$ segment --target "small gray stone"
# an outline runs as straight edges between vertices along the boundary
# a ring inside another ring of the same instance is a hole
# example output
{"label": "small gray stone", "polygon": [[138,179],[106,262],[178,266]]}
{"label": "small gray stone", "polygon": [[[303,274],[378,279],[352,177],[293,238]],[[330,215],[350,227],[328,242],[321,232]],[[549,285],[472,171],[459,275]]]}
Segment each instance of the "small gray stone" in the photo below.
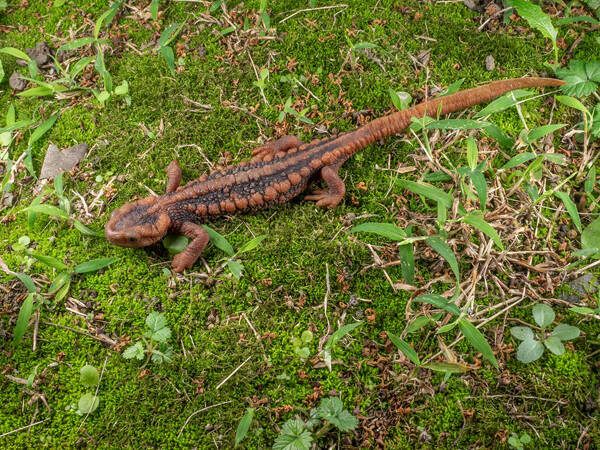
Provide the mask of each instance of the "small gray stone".
{"label": "small gray stone", "polygon": [[53,178],[61,172],[65,171],[69,171],[84,157],[88,150],[88,145],[84,143],[79,144],[61,151],[53,144],[50,145],[46,153],[40,176],[40,179],[49,178]]}
{"label": "small gray stone", "polygon": [[26,50],[31,59],[33,59],[39,67],[40,67],[48,63],[50,59],[51,50],[46,42],[40,42],[33,48],[27,48]]}
{"label": "small gray stone", "polygon": [[18,91],[20,91],[24,90],[27,85],[27,80],[25,80],[21,78],[21,74],[17,72],[13,72],[9,79],[9,83],[10,87]]}
{"label": "small gray stone", "polygon": [[495,68],[495,60],[493,56],[492,55],[488,55],[485,59],[485,62],[486,70],[491,71],[493,71]]}
{"label": "small gray stone", "polygon": [[568,283],[569,287],[578,294],[582,296],[595,293],[598,288],[598,281],[594,275],[590,273],[586,273],[580,277]]}

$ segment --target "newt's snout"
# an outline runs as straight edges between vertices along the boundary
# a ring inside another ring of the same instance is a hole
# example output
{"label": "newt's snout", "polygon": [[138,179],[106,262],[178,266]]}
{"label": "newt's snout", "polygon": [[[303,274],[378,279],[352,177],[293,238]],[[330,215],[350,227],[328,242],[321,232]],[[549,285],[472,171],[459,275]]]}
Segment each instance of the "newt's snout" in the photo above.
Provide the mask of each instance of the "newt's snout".
{"label": "newt's snout", "polygon": [[166,235],[171,223],[169,216],[156,210],[157,209],[152,207],[157,198],[152,196],[124,205],[111,213],[111,217],[105,228],[105,236],[112,244],[124,247],[136,248],[150,245],[156,243]]}

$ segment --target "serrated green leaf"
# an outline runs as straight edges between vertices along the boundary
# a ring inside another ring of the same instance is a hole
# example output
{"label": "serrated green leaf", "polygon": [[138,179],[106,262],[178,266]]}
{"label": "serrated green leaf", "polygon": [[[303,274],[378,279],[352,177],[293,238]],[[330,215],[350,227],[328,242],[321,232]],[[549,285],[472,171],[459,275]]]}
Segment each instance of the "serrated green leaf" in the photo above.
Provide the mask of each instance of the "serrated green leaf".
{"label": "serrated green leaf", "polygon": [[458,325],[465,338],[497,369],[499,368],[498,363],[491,347],[481,332],[469,321],[466,318],[458,319]]}
{"label": "serrated green leaf", "polygon": [[596,91],[600,82],[600,61],[593,61],[585,62],[578,60],[570,60],[568,69],[564,68],[556,70],[557,75],[567,83],[559,88],[568,95],[573,95],[577,97],[585,97]]}
{"label": "serrated green leaf", "polygon": [[235,438],[235,444],[236,446],[240,444],[247,434],[249,430],[252,420],[254,416],[255,408],[247,408],[246,412],[240,421],[237,428]]}
{"label": "serrated green leaf", "polygon": [[128,347],[123,351],[122,356],[126,359],[131,359],[136,358],[140,360],[144,359],[144,349],[141,342],[138,341],[137,343]]}
{"label": "serrated green leaf", "polygon": [[544,351],[544,347],[541,342],[531,339],[527,339],[522,341],[518,348],[517,355],[518,360],[524,363],[529,363],[534,361],[540,358]]}
{"label": "serrated green leaf", "polygon": [[97,271],[104,268],[117,261],[120,258],[113,257],[108,258],[101,258],[92,260],[79,264],[74,268],[73,272],[79,274],[92,272]]}
{"label": "serrated green leaf", "polygon": [[321,400],[321,402],[317,410],[318,417],[319,417],[329,422],[339,429],[341,432],[354,430],[358,424],[358,420],[347,411],[344,408],[342,401],[336,397],[329,397]]}
{"label": "serrated green leaf", "polygon": [[504,250],[504,248],[501,240],[495,229],[487,223],[480,212],[475,212],[463,217],[462,221],[476,228],[485,234],[502,250]]}
{"label": "serrated green leaf", "polygon": [[537,303],[539,304],[534,305],[532,309],[532,313],[535,321],[540,327],[545,328],[550,325],[554,321],[555,317],[555,313],[551,307],[547,305],[542,303]]}
{"label": "serrated green leaf", "polygon": [[580,217],[576,206],[567,193],[559,191],[554,191],[554,195],[560,199],[561,199],[566,208],[568,213],[579,232],[582,232],[582,226]]}
{"label": "serrated green leaf", "polygon": [[387,335],[397,348],[416,365],[419,366],[421,363],[417,353],[407,342],[403,340],[399,337],[389,332],[386,332]]}
{"label": "serrated green leaf", "polygon": [[310,450],[314,439],[312,434],[307,430],[305,428],[304,422],[298,419],[290,419],[285,422],[281,430],[281,434],[276,438],[273,446],[273,450]]}

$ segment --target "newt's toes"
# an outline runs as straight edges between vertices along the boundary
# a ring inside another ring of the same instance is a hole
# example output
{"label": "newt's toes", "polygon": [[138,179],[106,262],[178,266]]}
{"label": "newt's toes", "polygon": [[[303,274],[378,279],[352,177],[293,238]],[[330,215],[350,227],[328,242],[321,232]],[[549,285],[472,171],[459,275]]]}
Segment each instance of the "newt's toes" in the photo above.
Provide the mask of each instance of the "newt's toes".
{"label": "newt's toes", "polygon": [[189,258],[183,252],[178,254],[173,258],[172,265],[173,270],[178,273],[182,272],[186,269],[191,267],[193,264],[193,262],[190,264]]}

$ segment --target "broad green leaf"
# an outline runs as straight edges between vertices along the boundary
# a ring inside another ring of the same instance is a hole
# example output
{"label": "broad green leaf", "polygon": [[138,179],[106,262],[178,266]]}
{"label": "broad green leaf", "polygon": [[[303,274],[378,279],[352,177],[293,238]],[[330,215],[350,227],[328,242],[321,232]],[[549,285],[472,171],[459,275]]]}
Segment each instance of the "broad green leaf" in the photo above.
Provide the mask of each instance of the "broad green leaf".
{"label": "broad green leaf", "polygon": [[542,126],[533,129],[528,132],[525,138],[525,143],[531,144],[535,142],[545,136],[557,130],[566,126],[566,124],[550,124]]}
{"label": "broad green leaf", "polygon": [[24,335],[31,316],[33,311],[33,306],[34,298],[35,294],[31,293],[26,297],[20,309],[16,324],[13,333],[13,345],[15,346],[19,344],[22,339]]}
{"label": "broad green leaf", "polygon": [[533,4],[525,0],[509,0],[508,4],[516,9],[519,15],[523,18],[534,28],[541,32],[546,37],[550,39],[554,42],[557,36],[557,31],[552,24],[551,20],[538,5]]}
{"label": "broad green leaf", "polygon": [[152,0],[150,7],[150,10],[153,20],[157,22],[158,16],[159,0]]}
{"label": "broad green leaf", "polygon": [[508,170],[536,158],[536,154],[529,152],[523,152],[525,153],[520,153],[511,158],[501,169],[504,170]]}
{"label": "broad green leaf", "polygon": [[205,225],[201,226],[208,232],[210,237],[210,241],[218,248],[224,252],[229,256],[233,256],[235,252],[234,252],[233,248],[230,243],[226,239],[226,238],[211,228]]}
{"label": "broad green leaf", "polygon": [[564,346],[559,338],[554,336],[549,337],[543,341],[544,345],[553,353],[556,355],[560,355],[564,354],[565,350]]}
{"label": "broad green leaf", "polygon": [[449,323],[439,328],[436,332],[436,334],[441,334],[446,333],[454,329],[457,325],[457,321],[456,321]]}
{"label": "broad green leaf", "polygon": [[[247,408],[246,412],[240,421],[237,428],[235,438],[235,444],[236,446],[240,444],[247,434],[249,430],[252,420],[254,416],[255,408]],[[158,1],[155,2],[158,3]]]}
{"label": "broad green leaf", "polygon": [[593,164],[588,173],[584,184],[584,188],[586,193],[591,194],[594,188],[596,180],[596,168]]}
{"label": "broad green leaf", "polygon": [[518,360],[524,363],[529,363],[534,361],[540,358],[544,351],[544,347],[541,342],[531,339],[527,339],[522,341],[518,348],[517,355]]}
{"label": "broad green leaf", "polygon": [[306,344],[310,343],[313,339],[314,335],[313,334],[310,330],[306,330],[301,334],[301,338],[300,338],[302,343]]}
{"label": "broad green leaf", "polygon": [[435,371],[454,374],[457,373],[463,373],[469,371],[470,367],[459,363],[451,362],[430,362],[432,363],[425,364],[421,367]]}
{"label": "broad green leaf", "polygon": [[353,45],[353,50],[366,49],[371,49],[378,48],[378,45],[368,42],[360,42],[358,43]]}
{"label": "broad green leaf", "polygon": [[53,90],[47,87],[43,86],[37,86],[30,89],[24,91],[17,94],[18,96],[27,97],[39,97],[51,95],[55,92]]}
{"label": "broad green leaf", "polygon": [[398,92],[389,87],[388,92],[393,104],[396,109],[401,110],[408,108],[412,100],[412,96],[406,92],[400,91]]}
{"label": "broad green leaf", "polygon": [[101,258],[88,261],[77,265],[72,271],[79,274],[92,272],[97,271],[108,266],[108,265],[112,264],[120,258],[113,257],[108,258]]}
{"label": "broad green leaf", "polygon": [[482,214],[478,212],[474,212],[462,218],[462,221],[476,228],[485,234],[502,250],[504,250],[504,248],[501,240],[495,229],[485,221]]}
{"label": "broad green leaf", "polygon": [[246,243],[238,250],[237,254],[242,254],[250,251],[256,248],[267,236],[266,235],[262,235],[254,238]]}
{"label": "broad green leaf", "polygon": [[[76,39],[65,44],[59,47],[56,51],[68,51],[72,50],[88,45],[93,44],[96,40],[92,37],[84,37],[82,38]],[[94,57],[83,58],[86,59],[91,58],[93,59]]]}
{"label": "broad green leaf", "polygon": [[469,167],[473,170],[477,167],[478,161],[478,150],[476,142],[473,137],[469,136],[466,141],[467,147],[467,159]]}
{"label": "broad green leaf", "polygon": [[16,48],[12,47],[3,47],[5,48],[0,48],[0,53],[6,54],[26,61],[29,62],[31,59],[26,53]]}
{"label": "broad green leaf", "polygon": [[238,260],[228,260],[226,263],[227,267],[228,267],[235,278],[239,280],[241,276],[243,269],[243,264]]}
{"label": "broad green leaf", "polygon": [[73,66],[71,70],[70,77],[73,79],[83,71],[87,65],[94,61],[96,57],[94,56],[90,56],[81,59],[76,62]]}
{"label": "broad green leaf", "polygon": [[128,83],[125,79],[120,85],[115,88],[114,93],[115,95],[119,95],[120,96],[125,95],[129,92],[129,88]]}
{"label": "broad green leaf", "polygon": [[595,314],[593,313],[597,312],[592,309],[587,307],[572,307],[568,309],[570,310],[570,311],[581,314]]}
{"label": "broad green leaf", "polygon": [[565,104],[565,105],[583,112],[588,114],[589,116],[590,112],[580,101],[573,97],[557,95],[555,99],[561,103]]}
{"label": "broad green leaf", "polygon": [[396,241],[403,241],[407,236],[406,232],[401,228],[396,225],[389,223],[384,223],[368,222],[356,226],[351,229],[349,233],[363,232],[367,232],[376,234],[387,238]]}
{"label": "broad green leaf", "polygon": [[565,206],[567,211],[576,227],[582,233],[582,226],[580,217],[576,206],[567,193],[559,191],[554,191],[554,195],[560,199],[561,199]]}
{"label": "broad green leaf", "polygon": [[331,349],[336,345],[339,340],[359,326],[362,325],[362,322],[356,322],[354,323],[345,325],[340,328],[333,333],[328,340],[326,344],[326,348]]}
{"label": "broad green leaf", "polygon": [[435,294],[424,294],[417,297],[412,301],[416,302],[420,302],[427,303],[433,305],[450,313],[454,315],[460,315],[460,310],[455,304],[451,302],[447,299],[439,295]]}
{"label": "broad green leaf", "polygon": [[456,278],[458,284],[460,284],[460,279],[459,268],[458,263],[456,257],[448,245],[437,236],[432,236],[426,239],[427,244],[429,245],[446,260],[449,264]]}
{"label": "broad green leaf", "polygon": [[114,14],[120,3],[121,2],[115,2],[110,6],[108,10],[103,13],[98,19],[95,24],[93,35],[94,35],[94,39],[97,40],[99,36],[99,33],[103,25],[105,20],[111,15],[115,16],[114,15]]}
{"label": "broad green leaf", "polygon": [[510,137],[503,131],[500,128],[493,124],[492,124],[484,128],[487,135],[496,140],[501,147],[505,150],[509,150],[513,147],[515,143],[514,139]]}
{"label": "broad green leaf", "polygon": [[57,303],[61,302],[66,296],[70,290],[71,278],[68,278],[66,283],[58,290],[54,296],[54,302]]}
{"label": "broad green leaf", "polygon": [[477,193],[481,208],[484,210],[487,202],[487,186],[484,175],[478,167],[477,169],[473,170],[468,174],[471,181]]}
{"label": "broad green leaf", "polygon": [[427,325],[428,325],[434,322],[428,317],[423,315],[417,317],[410,323],[409,323],[405,329],[405,333],[408,334],[412,333],[422,328]]}
{"label": "broad green leaf", "polygon": [[491,123],[487,122],[468,119],[444,119],[442,120],[436,120],[426,125],[425,129],[452,130],[465,130],[480,129],[488,127]]}
{"label": "broad green leaf", "polygon": [[399,180],[398,183],[400,187],[408,190],[414,193],[428,198],[436,202],[441,203],[447,208],[451,208],[453,201],[453,196],[429,184],[404,180]]}
{"label": "broad green leaf", "polygon": [[564,324],[558,324],[554,329],[551,334],[551,335],[563,341],[568,341],[579,337],[580,333],[579,328],[570,325]]}
{"label": "broad green leaf", "polygon": [[181,235],[167,235],[162,242],[164,246],[169,252],[171,254],[176,254],[182,252],[186,248],[189,243],[190,239],[185,236]]}
{"label": "broad green leaf", "polygon": [[28,255],[34,258],[43,263],[59,270],[63,271],[67,270],[67,266],[63,263],[55,258],[50,256],[37,254],[33,253],[28,253]]}
{"label": "broad green leaf", "polygon": [[92,387],[97,385],[99,381],[99,372],[95,367],[88,364],[82,367],[80,371],[80,380],[81,384],[87,387]]}
{"label": "broad green leaf", "polygon": [[27,274],[15,272],[14,274],[25,286],[30,293],[34,293],[36,292],[36,288],[34,283],[32,279]]}
{"label": "broad green leaf", "polygon": [[540,327],[545,328],[550,325],[554,321],[555,317],[555,313],[551,307],[547,305],[542,303],[537,303],[539,304],[534,305],[532,309],[532,313],[535,321]]}
{"label": "broad green leaf", "polygon": [[[600,217],[598,217],[585,228],[582,233],[581,237],[581,241],[582,249],[587,249],[600,248]],[[598,256],[598,254],[595,255]]]}
{"label": "broad green leaf", "polygon": [[165,60],[172,75],[175,76],[174,55],[172,48],[168,46],[162,46],[164,47],[160,47],[160,52],[163,57]]}
{"label": "broad green leaf", "polygon": [[47,132],[51,129],[58,118],[59,114],[57,113],[52,116],[36,128],[31,135],[28,142],[28,146],[32,146],[36,142]]}
{"label": "broad green leaf", "polygon": [[99,405],[99,397],[91,393],[86,393],[80,397],[78,404],[78,413],[82,415],[90,414],[96,410]]}
{"label": "broad green leaf", "polygon": [[172,24],[163,31],[158,41],[159,46],[164,47],[168,45],[177,35],[181,29],[186,23],[179,24],[175,23]]}
{"label": "broad green leaf", "polygon": [[171,330],[167,325],[167,320],[163,313],[153,312],[147,316],[145,323],[149,331],[144,335],[147,337],[155,341],[160,342],[166,342],[170,338],[171,334]]}
{"label": "broad green leaf", "polygon": [[7,126],[3,128],[0,128],[0,133],[10,132],[30,125],[34,123],[34,121],[28,120],[22,120],[9,125],[7,123]]}
{"label": "broad green leaf", "polygon": [[47,293],[50,295],[53,295],[59,291],[64,285],[70,281],[72,275],[70,271],[62,271],[55,277],[50,286]]}
{"label": "broad green leaf", "polygon": [[464,78],[461,78],[450,85],[440,93],[437,97],[441,97],[445,96],[450,95],[459,91],[460,87],[464,81]]}
{"label": "broad green leaf", "polygon": [[534,338],[534,334],[531,328],[526,326],[515,326],[510,328],[510,333],[511,331],[512,336],[519,340],[523,341],[529,339],[533,340]]}
{"label": "broad green leaf", "polygon": [[401,268],[402,274],[405,280],[409,284],[413,284],[414,280],[415,268],[414,251],[414,247],[412,243],[402,245],[398,246],[398,255],[400,259],[401,263]]}
{"label": "broad green leaf", "polygon": [[394,345],[407,357],[416,365],[419,366],[420,364],[420,360],[415,350],[406,342],[399,337],[389,332],[386,333]]}
{"label": "broad green leaf", "polygon": [[549,161],[556,164],[564,165],[565,163],[565,159],[564,155],[556,153],[544,153],[540,155],[540,156]]}
{"label": "broad green leaf", "polygon": [[493,114],[499,112],[503,111],[510,108],[518,103],[520,98],[529,97],[533,96],[533,92],[525,90],[518,89],[507,93],[491,102],[473,117],[481,117]]}
{"label": "broad green leaf", "polygon": [[499,368],[498,363],[491,347],[481,332],[469,321],[465,317],[458,320],[459,328],[467,340],[487,359],[491,362],[493,366],[497,369]]}

